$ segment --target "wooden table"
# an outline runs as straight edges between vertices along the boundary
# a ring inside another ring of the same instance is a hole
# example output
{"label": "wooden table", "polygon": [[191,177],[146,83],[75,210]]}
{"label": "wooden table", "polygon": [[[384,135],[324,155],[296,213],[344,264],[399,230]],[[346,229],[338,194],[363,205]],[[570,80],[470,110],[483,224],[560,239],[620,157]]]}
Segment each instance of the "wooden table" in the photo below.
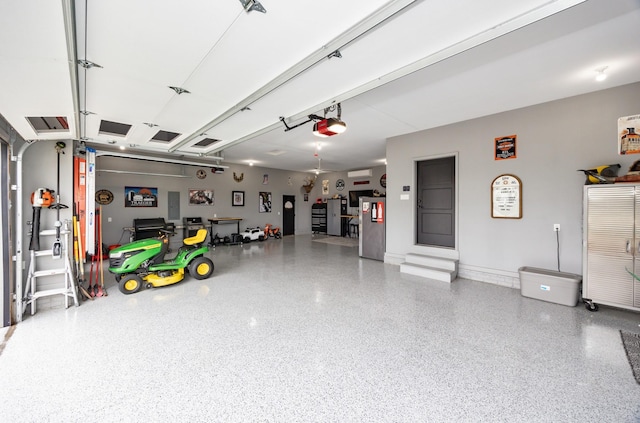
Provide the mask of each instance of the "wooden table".
{"label": "wooden table", "polygon": [[219,218],[210,218],[207,220],[211,223],[210,234],[210,240],[209,245],[213,245],[214,233],[213,229],[214,225],[220,224],[231,223],[236,222],[237,226],[237,231],[236,233],[240,234],[240,221],[244,219],[236,217],[221,217]]}

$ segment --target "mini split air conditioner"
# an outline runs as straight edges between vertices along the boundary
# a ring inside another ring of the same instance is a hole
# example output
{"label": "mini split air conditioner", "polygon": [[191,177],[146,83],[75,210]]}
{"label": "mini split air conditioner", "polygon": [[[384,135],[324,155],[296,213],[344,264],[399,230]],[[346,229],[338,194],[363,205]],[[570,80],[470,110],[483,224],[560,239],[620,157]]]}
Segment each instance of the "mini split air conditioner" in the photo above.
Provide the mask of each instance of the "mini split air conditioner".
{"label": "mini split air conditioner", "polygon": [[364,170],[349,171],[348,174],[348,178],[370,177],[372,176],[372,169],[362,169]]}

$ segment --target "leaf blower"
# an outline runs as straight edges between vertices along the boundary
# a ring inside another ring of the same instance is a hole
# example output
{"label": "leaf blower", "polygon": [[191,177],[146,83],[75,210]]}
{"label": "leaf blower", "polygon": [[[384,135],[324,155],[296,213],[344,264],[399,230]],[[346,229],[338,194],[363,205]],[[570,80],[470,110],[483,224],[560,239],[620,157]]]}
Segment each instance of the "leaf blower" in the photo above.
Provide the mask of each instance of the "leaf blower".
{"label": "leaf blower", "polygon": [[47,188],[37,188],[31,195],[31,202],[33,207],[32,228],[31,238],[29,248],[29,250],[36,251],[40,250],[39,238],[41,210],[43,207],[47,208],[54,203],[54,191]]}

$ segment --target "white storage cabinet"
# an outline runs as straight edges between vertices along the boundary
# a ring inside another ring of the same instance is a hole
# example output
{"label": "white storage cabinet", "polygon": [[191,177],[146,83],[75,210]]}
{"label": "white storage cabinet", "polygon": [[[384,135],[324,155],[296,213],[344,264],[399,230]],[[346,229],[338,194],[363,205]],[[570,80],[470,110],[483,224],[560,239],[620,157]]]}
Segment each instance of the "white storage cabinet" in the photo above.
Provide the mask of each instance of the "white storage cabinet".
{"label": "white storage cabinet", "polygon": [[640,311],[640,282],[633,275],[640,276],[640,184],[623,183],[608,185],[589,185],[584,187],[583,222],[583,300],[588,310],[596,311],[599,304]]}

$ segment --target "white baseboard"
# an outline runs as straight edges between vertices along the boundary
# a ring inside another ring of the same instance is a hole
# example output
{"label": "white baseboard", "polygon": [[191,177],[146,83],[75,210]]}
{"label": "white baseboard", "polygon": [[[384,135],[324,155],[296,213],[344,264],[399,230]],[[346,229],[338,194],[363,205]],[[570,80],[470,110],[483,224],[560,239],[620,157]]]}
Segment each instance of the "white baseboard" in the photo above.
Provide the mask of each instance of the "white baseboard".
{"label": "white baseboard", "polygon": [[495,269],[486,268],[478,266],[459,264],[458,273],[458,277],[497,285],[516,289],[520,289],[520,281],[518,272],[512,272]]}

